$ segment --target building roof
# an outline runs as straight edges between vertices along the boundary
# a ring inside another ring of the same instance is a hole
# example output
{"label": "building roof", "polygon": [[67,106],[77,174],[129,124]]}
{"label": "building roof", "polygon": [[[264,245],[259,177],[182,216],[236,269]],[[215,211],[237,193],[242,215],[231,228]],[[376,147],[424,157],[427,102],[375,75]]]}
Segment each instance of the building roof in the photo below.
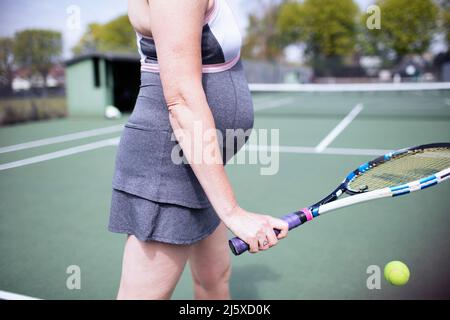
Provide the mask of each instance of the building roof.
{"label": "building roof", "polygon": [[109,61],[133,62],[139,62],[140,58],[139,55],[135,54],[117,53],[107,53],[96,52],[94,53],[86,54],[77,56],[64,62],[65,66],[69,66],[77,63],[82,61],[96,58],[103,59]]}

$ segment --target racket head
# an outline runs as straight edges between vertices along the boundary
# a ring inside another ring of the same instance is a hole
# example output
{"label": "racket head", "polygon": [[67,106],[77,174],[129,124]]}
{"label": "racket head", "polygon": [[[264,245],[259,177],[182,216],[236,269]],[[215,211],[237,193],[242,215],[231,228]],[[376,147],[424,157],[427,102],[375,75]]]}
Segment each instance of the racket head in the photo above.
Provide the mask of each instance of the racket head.
{"label": "racket head", "polygon": [[407,148],[392,152],[363,164],[348,175],[344,181],[342,186],[347,193],[352,195],[376,190],[388,187],[392,188],[403,185],[417,180],[426,179],[433,176],[439,172],[444,170],[450,168],[450,143],[434,143]]}

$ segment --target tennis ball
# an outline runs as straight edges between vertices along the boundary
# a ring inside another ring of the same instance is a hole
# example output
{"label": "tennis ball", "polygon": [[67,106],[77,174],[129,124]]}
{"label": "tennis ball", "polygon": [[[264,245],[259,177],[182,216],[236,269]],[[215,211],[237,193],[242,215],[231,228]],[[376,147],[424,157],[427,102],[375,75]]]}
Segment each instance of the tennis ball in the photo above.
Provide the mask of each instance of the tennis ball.
{"label": "tennis ball", "polygon": [[106,107],[105,110],[104,114],[107,119],[117,119],[121,118],[122,115],[120,111],[117,107],[110,105]]}
{"label": "tennis ball", "polygon": [[386,265],[384,269],[384,275],[386,280],[393,285],[397,286],[401,286],[405,285],[408,281],[410,276],[410,272],[407,266],[407,265],[400,261],[392,261],[387,264]]}

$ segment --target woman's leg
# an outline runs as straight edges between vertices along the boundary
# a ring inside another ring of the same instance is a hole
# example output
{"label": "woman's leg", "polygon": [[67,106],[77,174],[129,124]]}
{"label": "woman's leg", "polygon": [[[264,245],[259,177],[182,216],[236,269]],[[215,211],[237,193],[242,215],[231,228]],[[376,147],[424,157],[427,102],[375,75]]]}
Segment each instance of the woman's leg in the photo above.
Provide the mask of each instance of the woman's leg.
{"label": "woman's leg", "polygon": [[145,242],[139,241],[136,237],[132,235],[128,237],[125,245],[120,286],[117,299],[168,299],[170,298],[184,268],[188,257],[189,246],[167,244],[158,242]]}
{"label": "woman's leg", "polygon": [[231,273],[231,265],[227,234],[227,229],[222,222],[214,232],[208,237],[191,246],[189,254],[189,261],[194,283],[194,291],[195,299],[230,299],[229,284],[229,280]]}

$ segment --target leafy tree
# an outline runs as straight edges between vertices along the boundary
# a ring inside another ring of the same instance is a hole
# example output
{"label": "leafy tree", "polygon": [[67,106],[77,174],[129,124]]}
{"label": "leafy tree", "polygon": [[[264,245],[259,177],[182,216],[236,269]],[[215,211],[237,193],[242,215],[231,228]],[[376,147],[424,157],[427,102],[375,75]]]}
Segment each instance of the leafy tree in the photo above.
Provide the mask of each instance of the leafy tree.
{"label": "leafy tree", "polygon": [[136,52],[137,49],[136,44],[136,35],[130,23],[127,15],[123,15],[105,24],[92,23],[88,26],[88,30],[82,37],[78,44],[74,47],[73,52],[76,54],[82,54],[96,51],[99,52]]}
{"label": "leafy tree", "polygon": [[450,0],[440,0],[439,2],[441,10],[440,15],[440,20],[441,30],[445,33],[448,50],[450,51]]}
{"label": "leafy tree", "polygon": [[12,84],[13,72],[12,72],[14,56],[13,55],[13,49],[14,43],[13,39],[9,38],[0,38],[0,76],[0,84],[4,89],[8,93],[12,91]]}
{"label": "leafy tree", "polygon": [[282,57],[283,51],[283,36],[277,27],[277,23],[280,6],[284,1],[271,0],[269,1],[259,0],[257,4],[258,9],[249,15],[249,23],[247,29],[247,34],[243,44],[242,53],[243,57],[249,59],[260,59],[274,61]]}
{"label": "leafy tree", "polygon": [[359,11],[357,6],[353,0],[306,0],[302,3],[293,1],[288,2],[282,5],[278,18],[278,27],[280,32],[284,34],[288,43],[303,43],[307,46],[305,52],[310,58],[314,68],[318,74],[324,73],[328,74],[333,72],[333,68],[338,67],[341,63],[343,57],[350,56],[355,50],[357,31],[357,19]]}
{"label": "leafy tree", "polygon": [[62,50],[62,37],[60,32],[50,30],[34,29],[29,29],[16,33],[14,44],[14,60],[17,65],[23,67],[30,68],[32,72],[40,74],[46,83],[48,73],[51,66],[57,62],[60,58]]}
{"label": "leafy tree", "polygon": [[374,51],[386,57],[391,57],[397,62],[401,61],[404,57],[410,54],[422,54],[428,49],[437,29],[438,13],[439,11],[437,6],[433,0],[379,0],[375,3],[380,7],[381,13],[381,29],[367,30],[366,34],[368,41],[372,43]]}

